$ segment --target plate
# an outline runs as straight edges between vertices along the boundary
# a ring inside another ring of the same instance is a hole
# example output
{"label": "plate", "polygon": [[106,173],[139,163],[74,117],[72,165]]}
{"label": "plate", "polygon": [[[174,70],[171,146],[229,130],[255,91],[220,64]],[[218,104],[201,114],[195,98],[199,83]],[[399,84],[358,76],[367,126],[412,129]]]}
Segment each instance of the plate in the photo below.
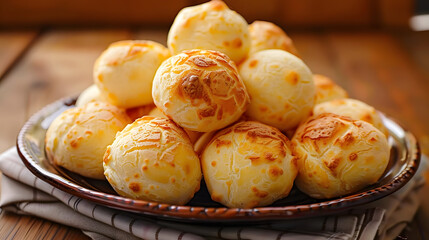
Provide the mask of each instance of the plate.
{"label": "plate", "polygon": [[25,124],[18,135],[17,142],[18,153],[28,169],[41,179],[58,188],[75,196],[90,200],[98,204],[126,211],[139,213],[169,220],[195,222],[219,222],[226,223],[249,222],[282,219],[293,219],[338,213],[382,198],[396,191],[406,184],[415,173],[420,161],[420,153],[418,145],[414,136],[388,117],[383,117],[384,123],[390,132],[389,143],[391,147],[391,157],[387,169],[378,182],[358,192],[349,195],[327,200],[319,200],[308,197],[297,189],[293,188],[289,196],[266,207],[250,208],[245,209],[237,208],[227,208],[211,200],[210,196],[203,182],[201,188],[187,205],[181,206],[132,199],[118,196],[106,181],[90,179],[68,171],[63,168],[54,166],[47,160],[44,148],[44,141],[46,130],[54,119],[65,110],[74,106],[75,101],[74,97],[57,101],[45,107],[30,118]]}

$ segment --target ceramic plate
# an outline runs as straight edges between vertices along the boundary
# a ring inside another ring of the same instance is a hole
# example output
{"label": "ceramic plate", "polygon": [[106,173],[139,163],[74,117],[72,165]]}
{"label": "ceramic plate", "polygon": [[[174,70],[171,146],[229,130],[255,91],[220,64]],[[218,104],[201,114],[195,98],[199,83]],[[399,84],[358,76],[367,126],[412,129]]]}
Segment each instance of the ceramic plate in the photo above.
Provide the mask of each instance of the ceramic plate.
{"label": "ceramic plate", "polygon": [[394,192],[406,184],[415,173],[419,164],[420,156],[418,145],[414,136],[406,131],[391,119],[384,117],[384,122],[390,133],[389,142],[391,146],[391,158],[386,171],[378,182],[356,193],[338,198],[326,200],[319,200],[308,197],[294,188],[288,197],[282,199],[267,207],[251,208],[247,209],[227,208],[211,200],[204,183],[201,184],[201,188],[187,205],[181,206],[138,200],[118,196],[106,181],[89,179],[50,164],[46,157],[44,149],[44,140],[46,131],[52,121],[63,111],[74,106],[75,99],[64,99],[49,105],[31,117],[21,130],[17,140],[18,153],[29,170],[41,179],[58,188],[73,195],[89,200],[102,205],[130,212],[134,212],[166,219],[183,221],[237,222],[247,222],[265,220],[304,218],[341,212],[357,206],[371,202],[384,197]]}

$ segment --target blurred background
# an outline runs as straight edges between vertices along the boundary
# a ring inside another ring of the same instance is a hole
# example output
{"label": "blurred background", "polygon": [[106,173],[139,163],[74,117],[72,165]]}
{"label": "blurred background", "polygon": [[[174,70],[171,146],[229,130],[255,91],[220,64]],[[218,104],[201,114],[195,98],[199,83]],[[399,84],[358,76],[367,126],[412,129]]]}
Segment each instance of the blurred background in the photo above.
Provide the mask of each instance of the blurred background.
{"label": "blurred background", "polygon": [[[338,0],[299,0],[226,0],[227,4],[242,15],[250,22],[257,19],[262,19],[273,22],[288,29],[341,28],[405,28],[409,27],[410,18],[416,13],[421,14],[428,13],[428,0],[350,0],[346,1]],[[198,4],[204,2],[199,0],[161,0],[157,1],[137,0],[94,0],[90,1],[78,0],[73,1],[59,0],[1,0],[0,5],[0,26],[4,28],[27,27],[43,27],[52,26],[59,27],[70,26],[74,27],[104,26],[168,27],[179,10],[186,6]]]}

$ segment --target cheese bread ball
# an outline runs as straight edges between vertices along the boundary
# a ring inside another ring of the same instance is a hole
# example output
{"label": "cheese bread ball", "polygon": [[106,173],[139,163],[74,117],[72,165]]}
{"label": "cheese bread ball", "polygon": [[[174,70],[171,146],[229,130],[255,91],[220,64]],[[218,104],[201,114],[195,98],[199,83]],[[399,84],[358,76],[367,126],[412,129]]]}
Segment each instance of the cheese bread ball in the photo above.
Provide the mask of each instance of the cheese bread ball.
{"label": "cheese bread ball", "polygon": [[157,117],[168,118],[168,117],[164,115],[160,109],[155,106],[149,113],[148,115],[153,117]]}
{"label": "cheese bread ball", "polygon": [[246,113],[250,118],[278,128],[281,130],[290,130],[297,126],[301,120],[305,119],[310,113],[313,107],[315,99],[315,86],[313,82],[312,74],[308,67],[297,57],[285,51],[284,50],[265,50],[257,52],[240,65],[239,72],[246,86],[248,92],[251,98],[250,104]]}
{"label": "cheese bread ball", "polygon": [[[208,132],[204,133],[195,141],[194,146],[194,150],[197,154],[201,154],[202,152],[213,137],[218,131],[211,131],[213,132]],[[243,114],[235,123],[246,121],[250,120],[248,118],[248,117]]]}
{"label": "cheese bread ball", "polygon": [[289,37],[281,28],[274,24],[270,22],[262,21],[255,21],[249,25],[249,30],[251,41],[251,45],[249,55],[259,51],[269,49],[280,49],[289,52],[294,55],[298,57],[298,52],[295,47],[292,40]]}
{"label": "cheese bread ball", "polygon": [[84,176],[97,179],[104,179],[103,160],[103,156],[107,146],[112,143],[117,132],[123,129],[131,121],[126,114],[124,110],[108,103],[102,102],[91,102],[81,107],[77,107],[66,110],[54,120],[47,130],[45,141],[46,151],[48,158],[52,163]]}
{"label": "cheese bread ball", "polygon": [[199,158],[193,150],[191,142],[185,132],[170,119],[145,116],[137,120],[118,133],[113,143],[107,147],[103,163],[104,169],[104,173],[108,181],[118,194],[130,198],[172,204],[182,205],[188,202],[199,189],[201,177],[202,177]]}
{"label": "cheese bread ball", "polygon": [[162,63],[157,72],[154,79],[152,93],[155,105],[167,116],[172,119],[182,127],[193,131],[204,132],[208,132],[222,128],[236,121],[245,111],[250,100],[245,87],[238,73],[234,63],[225,55],[219,52],[207,50],[193,50],[189,51],[185,51],[168,59]]}
{"label": "cheese bread ball", "polygon": [[156,108],[154,104],[152,103],[150,104],[144,105],[142,106],[131,108],[126,109],[126,112],[132,121],[133,121],[143,116],[149,115],[150,112],[155,108]]}
{"label": "cheese bread ball", "polygon": [[228,55],[232,60],[238,63],[245,59],[248,53],[250,46],[250,40],[248,28],[248,24],[243,17],[234,11],[230,10],[226,4],[222,1],[214,0],[203,4],[182,9],[176,17],[172,25],[168,34],[168,46],[172,54],[178,54],[184,50],[199,49],[216,50]]}
{"label": "cheese bread ball", "polygon": [[348,96],[347,92],[333,81],[329,78],[325,76],[317,74],[313,74],[313,78],[316,88],[316,104],[328,101],[335,99],[347,98]]}
{"label": "cheese bread ball", "polygon": [[[201,132],[192,131],[190,130],[184,129],[185,133],[186,132],[190,139],[191,143],[193,143],[193,144],[199,139],[202,134]],[[154,117],[158,117],[169,118],[163,114],[159,109],[160,108],[154,107],[149,113],[148,115]]]}
{"label": "cheese bread ball", "polygon": [[194,150],[197,154],[201,154],[203,150],[204,150],[207,145],[211,140],[216,133],[218,131],[211,131],[213,132],[208,132],[204,133],[195,141],[194,146]]}
{"label": "cheese bread ball", "polygon": [[295,183],[301,191],[314,198],[321,199],[332,198],[349,194],[357,191],[369,185],[377,182],[384,172],[389,161],[390,148],[384,134],[367,122],[327,113],[310,119],[298,128],[297,132],[292,140],[299,159],[299,173]]}
{"label": "cheese bread ball", "polygon": [[373,125],[377,128],[388,137],[388,130],[384,125],[380,113],[377,112],[376,109],[361,101],[347,98],[348,99],[336,99],[318,104],[314,107],[313,111],[313,115],[316,116],[325,113],[331,113],[352,118],[352,119],[365,121]]}
{"label": "cheese bread ball", "polygon": [[79,96],[77,100],[75,105],[78,107],[80,107],[90,102],[101,101],[106,101],[101,94],[98,88],[95,84],[93,84],[82,92]]}
{"label": "cheese bread ball", "polygon": [[221,203],[226,206],[234,208],[249,208],[268,205],[279,199],[287,196],[292,188],[294,180],[298,172],[296,160],[292,153],[290,141],[277,129],[258,122],[249,121],[238,123],[217,133],[202,153],[201,158],[201,162],[206,185],[213,200]]}
{"label": "cheese bread ball", "polygon": [[160,44],[152,41],[121,41],[111,44],[101,55],[96,61],[94,67],[94,80],[106,100],[115,105],[125,108],[131,108],[152,103],[152,97],[151,93],[153,77],[156,71],[162,62],[170,56],[169,50]]}

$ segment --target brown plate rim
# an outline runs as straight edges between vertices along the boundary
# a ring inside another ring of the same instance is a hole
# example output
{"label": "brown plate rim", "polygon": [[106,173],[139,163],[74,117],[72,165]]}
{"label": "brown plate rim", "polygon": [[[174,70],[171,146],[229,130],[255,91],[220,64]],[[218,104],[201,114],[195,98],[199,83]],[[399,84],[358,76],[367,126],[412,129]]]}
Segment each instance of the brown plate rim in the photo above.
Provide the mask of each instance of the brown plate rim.
{"label": "brown plate rim", "polygon": [[35,114],[24,124],[17,137],[17,150],[20,157],[27,168],[36,176],[55,187],[70,194],[105,206],[130,212],[134,212],[174,220],[181,220],[192,219],[208,221],[246,221],[280,219],[292,219],[310,217],[318,215],[326,215],[340,212],[377,200],[393,193],[405,185],[416,172],[420,162],[420,149],[415,137],[396,122],[389,118],[388,119],[401,128],[404,132],[407,146],[408,154],[405,168],[391,181],[383,185],[366,191],[335,199],[310,204],[268,207],[246,208],[206,207],[185,206],[175,205],[132,199],[88,189],[64,178],[48,171],[39,165],[30,155],[24,141],[25,135],[30,128],[48,112],[63,105],[69,106],[74,104],[75,98],[63,98],[46,106]]}

